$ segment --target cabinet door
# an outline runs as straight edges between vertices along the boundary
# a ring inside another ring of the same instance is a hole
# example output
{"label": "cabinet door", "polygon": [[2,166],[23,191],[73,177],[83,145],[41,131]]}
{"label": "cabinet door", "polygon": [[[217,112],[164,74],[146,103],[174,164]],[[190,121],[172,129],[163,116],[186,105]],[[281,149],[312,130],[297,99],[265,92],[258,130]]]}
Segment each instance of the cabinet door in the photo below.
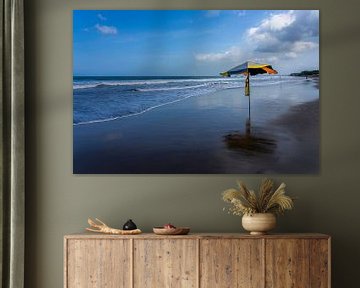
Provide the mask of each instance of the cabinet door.
{"label": "cabinet door", "polygon": [[200,287],[206,288],[210,287],[215,288],[258,288],[263,287],[264,283],[263,242],[259,239],[205,239],[200,241]]}
{"label": "cabinet door", "polygon": [[312,239],[310,242],[310,288],[325,288],[330,287],[330,264],[331,266],[330,259],[330,240],[324,239]]}
{"label": "cabinet door", "polygon": [[309,240],[303,239],[266,239],[266,288],[286,288],[290,287],[295,288],[301,288],[308,287],[309,281]]}
{"label": "cabinet door", "polygon": [[109,240],[101,239],[97,240],[93,239],[68,239],[66,252],[67,254],[67,267],[65,281],[65,287],[70,288],[127,288],[131,287],[131,251],[130,240]]}
{"label": "cabinet door", "polygon": [[176,287],[183,288],[188,288],[197,287],[197,277],[198,273],[197,264],[197,240],[191,239],[140,239],[134,241],[134,288],[172,288]]}

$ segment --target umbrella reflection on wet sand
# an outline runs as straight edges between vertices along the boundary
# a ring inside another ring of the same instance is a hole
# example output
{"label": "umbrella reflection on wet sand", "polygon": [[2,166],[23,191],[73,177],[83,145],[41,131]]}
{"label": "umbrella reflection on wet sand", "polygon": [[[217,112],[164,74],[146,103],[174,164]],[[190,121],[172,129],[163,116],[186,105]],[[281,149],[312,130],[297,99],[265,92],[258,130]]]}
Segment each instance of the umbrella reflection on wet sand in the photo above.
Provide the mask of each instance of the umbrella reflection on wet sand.
{"label": "umbrella reflection on wet sand", "polygon": [[246,126],[245,133],[240,133],[239,131],[235,131],[224,136],[224,141],[226,144],[228,149],[232,150],[236,150],[244,152],[250,155],[255,155],[258,153],[269,153],[267,154],[273,153],[276,147],[276,141],[272,139],[265,137],[261,135],[256,135],[251,133],[251,123],[249,117],[246,122]]}

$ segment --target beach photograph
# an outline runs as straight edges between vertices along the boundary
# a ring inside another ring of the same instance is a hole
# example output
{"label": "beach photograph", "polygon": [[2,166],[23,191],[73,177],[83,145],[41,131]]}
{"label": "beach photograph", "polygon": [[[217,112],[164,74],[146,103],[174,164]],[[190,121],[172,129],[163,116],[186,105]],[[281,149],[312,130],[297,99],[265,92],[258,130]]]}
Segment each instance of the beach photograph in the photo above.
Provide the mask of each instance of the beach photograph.
{"label": "beach photograph", "polygon": [[73,174],[316,174],[320,171],[319,32],[319,10],[73,10]]}

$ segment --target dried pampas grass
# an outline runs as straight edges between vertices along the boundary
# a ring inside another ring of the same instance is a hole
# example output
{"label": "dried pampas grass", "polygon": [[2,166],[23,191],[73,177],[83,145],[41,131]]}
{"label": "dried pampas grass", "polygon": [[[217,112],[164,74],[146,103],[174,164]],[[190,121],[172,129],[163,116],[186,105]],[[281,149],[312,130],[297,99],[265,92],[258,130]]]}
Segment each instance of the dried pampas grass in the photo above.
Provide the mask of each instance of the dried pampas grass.
{"label": "dried pampas grass", "polygon": [[231,205],[229,209],[229,213],[240,216],[243,215],[249,215],[257,213],[266,213],[283,214],[287,210],[293,209],[294,205],[294,199],[285,194],[286,183],[281,183],[279,187],[274,191],[274,182],[270,179],[265,178],[261,182],[258,193],[252,190],[249,190],[242,181],[237,181],[238,189],[233,188],[225,190],[222,194],[222,199]]}

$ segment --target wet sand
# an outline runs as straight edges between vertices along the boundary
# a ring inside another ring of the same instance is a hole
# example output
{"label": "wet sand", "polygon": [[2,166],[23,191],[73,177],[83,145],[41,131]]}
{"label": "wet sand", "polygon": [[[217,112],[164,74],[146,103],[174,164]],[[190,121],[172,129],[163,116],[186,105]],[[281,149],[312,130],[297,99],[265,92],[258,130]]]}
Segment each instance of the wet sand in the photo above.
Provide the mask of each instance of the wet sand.
{"label": "wet sand", "polygon": [[74,165],[73,170],[75,174],[143,174],[154,173],[159,174],[196,173],[200,174],[215,173],[240,173],[244,174],[273,173],[311,174],[319,172],[319,108],[318,91],[313,81],[298,80],[298,82],[270,87],[252,87],[250,122],[249,119],[248,98],[243,95],[243,89],[229,89],[206,95],[193,97],[154,109],[143,114],[106,122],[74,126]]}

